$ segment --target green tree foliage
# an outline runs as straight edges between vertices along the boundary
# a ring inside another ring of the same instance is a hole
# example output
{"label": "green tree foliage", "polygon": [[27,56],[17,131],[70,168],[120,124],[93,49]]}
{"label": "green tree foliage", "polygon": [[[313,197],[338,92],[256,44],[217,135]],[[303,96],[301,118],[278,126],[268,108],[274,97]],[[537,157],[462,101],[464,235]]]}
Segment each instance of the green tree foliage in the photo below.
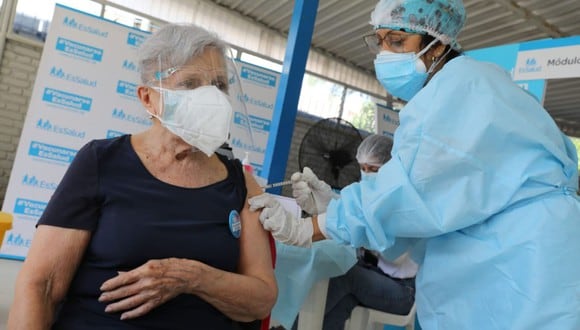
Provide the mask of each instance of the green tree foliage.
{"label": "green tree foliage", "polygon": [[[572,142],[573,142],[576,147],[577,152],[580,156],[580,138],[571,137]],[[580,159],[578,165],[578,166],[580,172]]]}
{"label": "green tree foliage", "polygon": [[376,107],[374,103],[370,101],[365,101],[362,106],[358,114],[352,119],[352,123],[356,128],[370,132],[376,132],[375,122],[376,118],[375,112],[376,114]]}

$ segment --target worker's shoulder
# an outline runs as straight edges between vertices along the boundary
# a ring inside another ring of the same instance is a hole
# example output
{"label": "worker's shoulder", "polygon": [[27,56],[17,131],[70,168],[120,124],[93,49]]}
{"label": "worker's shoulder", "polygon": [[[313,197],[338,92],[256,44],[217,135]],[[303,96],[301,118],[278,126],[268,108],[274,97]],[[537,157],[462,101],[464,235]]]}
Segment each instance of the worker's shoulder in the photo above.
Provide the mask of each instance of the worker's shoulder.
{"label": "worker's shoulder", "polygon": [[500,67],[493,63],[476,60],[467,56],[460,56],[449,61],[437,75],[433,79],[436,85],[441,85],[454,90],[458,92],[463,90],[468,91],[473,90],[477,86],[481,87],[486,86],[502,85],[504,83],[511,83],[512,81],[510,74]]}

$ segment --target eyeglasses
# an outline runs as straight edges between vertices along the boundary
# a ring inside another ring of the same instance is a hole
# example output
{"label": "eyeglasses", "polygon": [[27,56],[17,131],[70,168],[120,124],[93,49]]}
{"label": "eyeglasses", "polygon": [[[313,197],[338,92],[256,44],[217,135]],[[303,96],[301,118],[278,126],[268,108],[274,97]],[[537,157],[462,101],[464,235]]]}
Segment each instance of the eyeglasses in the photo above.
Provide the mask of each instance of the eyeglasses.
{"label": "eyeglasses", "polygon": [[363,36],[363,39],[367,47],[371,53],[376,54],[380,53],[383,49],[383,44],[386,44],[390,50],[397,52],[398,51],[403,51],[403,45],[406,39],[410,36],[415,35],[415,34],[401,32],[399,31],[391,31],[382,36],[381,36],[376,33],[374,33]]}
{"label": "eyeglasses", "polygon": [[228,71],[216,69],[208,70],[203,70],[186,66],[182,67],[175,67],[154,73],[157,81],[166,79],[173,76],[173,79],[171,89],[182,90],[190,90],[201,86],[212,85],[225,92],[228,90]]}

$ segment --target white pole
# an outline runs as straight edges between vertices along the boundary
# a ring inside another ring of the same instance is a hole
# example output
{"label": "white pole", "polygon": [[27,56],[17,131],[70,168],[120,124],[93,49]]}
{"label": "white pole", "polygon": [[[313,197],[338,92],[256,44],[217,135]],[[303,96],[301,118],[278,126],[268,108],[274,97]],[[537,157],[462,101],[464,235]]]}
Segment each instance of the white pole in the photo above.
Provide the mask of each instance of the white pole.
{"label": "white pole", "polygon": [[12,22],[13,22],[13,18],[15,13],[16,5],[17,0],[5,0],[4,3],[0,19],[1,24],[0,27],[0,63],[2,59],[8,33]]}

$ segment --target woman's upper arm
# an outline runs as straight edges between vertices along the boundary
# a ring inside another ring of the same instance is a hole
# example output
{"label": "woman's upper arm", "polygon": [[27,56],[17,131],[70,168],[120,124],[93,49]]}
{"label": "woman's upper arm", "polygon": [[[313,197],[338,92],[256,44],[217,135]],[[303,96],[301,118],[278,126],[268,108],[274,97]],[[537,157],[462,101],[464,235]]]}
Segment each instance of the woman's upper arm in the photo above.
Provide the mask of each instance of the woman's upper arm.
{"label": "woman's upper arm", "polygon": [[[240,249],[241,247],[239,272],[242,274],[257,277],[275,287],[275,283],[270,246],[270,234],[264,230],[258,219],[259,212],[249,210],[249,205],[246,200],[241,213],[242,229],[240,239]],[[247,199],[263,193],[261,188],[251,174],[245,173],[245,178],[247,190]]]}
{"label": "woman's upper arm", "polygon": [[33,240],[25,261],[18,277],[17,286],[42,285],[46,285],[48,296],[54,301],[58,301],[63,298],[75,273],[78,266],[91,238],[91,232],[85,230],[64,228],[46,225],[39,225],[37,229]]}

